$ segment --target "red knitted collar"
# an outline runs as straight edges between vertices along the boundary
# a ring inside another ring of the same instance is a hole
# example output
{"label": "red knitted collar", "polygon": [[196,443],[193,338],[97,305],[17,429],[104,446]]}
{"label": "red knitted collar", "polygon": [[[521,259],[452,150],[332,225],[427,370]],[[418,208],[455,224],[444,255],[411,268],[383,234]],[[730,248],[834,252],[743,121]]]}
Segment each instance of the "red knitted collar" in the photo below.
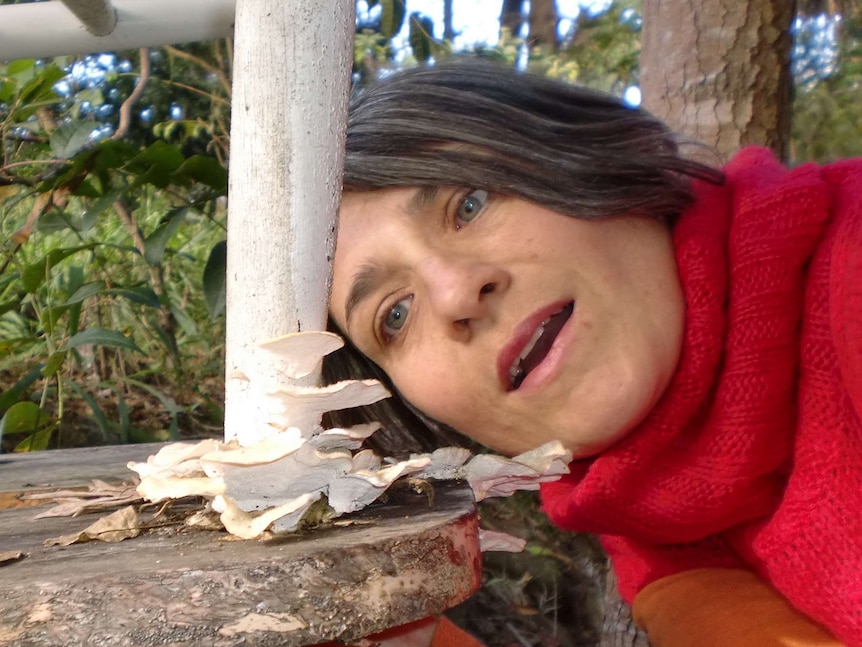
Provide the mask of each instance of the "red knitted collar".
{"label": "red knitted collar", "polygon": [[543,487],[544,509],[558,525],[574,530],[626,536],[665,544],[692,541],[770,513],[776,507],[785,484],[795,425],[796,373],[806,265],[816,247],[828,215],[828,194],[816,167],[808,165],[787,173],[764,149],[746,149],[727,168],[728,186],[695,185],[696,203],[680,220],[674,230],[675,251],[687,305],[684,349],[676,375],[658,405],[632,433],[597,457],[572,463],[570,476]]}

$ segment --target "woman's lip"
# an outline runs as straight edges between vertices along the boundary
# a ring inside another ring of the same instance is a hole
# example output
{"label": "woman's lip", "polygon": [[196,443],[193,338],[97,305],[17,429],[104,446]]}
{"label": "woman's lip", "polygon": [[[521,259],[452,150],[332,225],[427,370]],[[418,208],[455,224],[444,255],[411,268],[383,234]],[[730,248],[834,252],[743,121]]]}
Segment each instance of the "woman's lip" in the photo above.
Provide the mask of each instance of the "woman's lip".
{"label": "woman's lip", "polygon": [[532,337],[537,328],[543,324],[548,318],[557,313],[571,303],[571,299],[552,303],[536,311],[515,327],[510,340],[503,348],[498,356],[497,365],[498,377],[504,391],[513,391],[509,374],[510,368]]}

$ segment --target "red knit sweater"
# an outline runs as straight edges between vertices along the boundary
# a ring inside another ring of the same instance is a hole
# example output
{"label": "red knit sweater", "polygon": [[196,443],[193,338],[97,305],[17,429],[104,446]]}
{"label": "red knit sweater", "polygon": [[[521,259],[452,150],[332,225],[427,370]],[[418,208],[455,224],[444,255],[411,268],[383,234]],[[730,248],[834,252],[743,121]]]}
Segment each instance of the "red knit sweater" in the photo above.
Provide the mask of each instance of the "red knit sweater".
{"label": "red knit sweater", "polygon": [[788,172],[763,149],[746,149],[727,166],[727,186],[696,185],[697,204],[684,215],[674,229],[675,248],[687,305],[685,339],[680,365],[665,395],[640,426],[597,458],[573,462],[570,476],[543,488],[544,510],[563,528],[600,533],[613,562],[623,597],[630,601],[644,586],[662,577],[691,568],[709,566],[747,567],[756,571],[795,605],[851,645],[862,645],[862,263],[862,159],[823,166],[805,165]]}

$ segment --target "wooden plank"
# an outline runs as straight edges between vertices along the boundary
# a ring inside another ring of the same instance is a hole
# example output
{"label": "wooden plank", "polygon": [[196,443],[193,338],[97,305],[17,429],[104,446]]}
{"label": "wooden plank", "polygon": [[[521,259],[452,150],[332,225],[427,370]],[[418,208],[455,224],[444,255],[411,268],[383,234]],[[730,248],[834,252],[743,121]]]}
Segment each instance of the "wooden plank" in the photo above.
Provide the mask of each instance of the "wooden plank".
{"label": "wooden plank", "polygon": [[[44,539],[82,530],[98,516],[33,520],[34,509],[0,510],[0,545],[4,551],[22,551],[27,557],[0,567],[0,645],[36,646],[245,645],[289,647],[336,639],[346,641],[439,612],[468,598],[480,585],[481,561],[478,545],[478,525],[471,491],[464,483],[436,483],[433,508],[425,495],[401,491],[385,504],[375,505],[350,518],[352,525],[257,541],[234,540],[224,533],[167,526],[116,544],[93,542],[65,547],[43,547]],[[14,467],[20,482],[22,465],[29,467],[27,482],[81,485],[79,464],[62,457],[72,455],[111,478],[106,456],[113,456],[114,473],[121,473],[128,456],[141,453],[138,446],[97,450],[72,450],[34,454],[58,469],[56,475],[42,470],[42,461],[4,456],[1,469],[3,488],[10,480],[5,470]]]}
{"label": "wooden plank", "polygon": [[145,461],[149,455],[154,454],[162,447],[162,443],[110,446],[53,451],[0,454],[0,492],[17,492],[38,489],[76,487],[86,485],[93,479],[121,482],[136,475],[125,466],[128,461]]}

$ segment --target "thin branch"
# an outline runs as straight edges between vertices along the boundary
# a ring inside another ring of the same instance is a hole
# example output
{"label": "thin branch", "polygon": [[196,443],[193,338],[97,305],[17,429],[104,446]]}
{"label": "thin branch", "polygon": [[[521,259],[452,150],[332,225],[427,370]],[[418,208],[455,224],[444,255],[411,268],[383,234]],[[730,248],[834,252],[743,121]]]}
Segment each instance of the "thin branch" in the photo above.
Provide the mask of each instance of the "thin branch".
{"label": "thin branch", "polygon": [[171,55],[191,62],[209,72],[215,74],[217,74],[219,70],[214,66],[203,59],[199,57],[179,49],[173,46],[168,45],[163,48]]}
{"label": "thin branch", "polygon": [[131,124],[131,113],[132,109],[143,93],[146,84],[150,76],[151,70],[149,52],[146,48],[140,48],[140,74],[138,82],[129,97],[125,100],[121,106],[119,114],[120,116],[118,128],[111,138],[113,140],[117,140],[126,135]]}
{"label": "thin branch", "polygon": [[[174,370],[178,372],[180,363],[178,343],[176,339],[177,322],[173,314],[165,304],[167,299],[164,276],[161,265],[151,265],[145,261],[150,277],[151,287],[159,299],[160,305],[158,312],[159,324],[166,337],[166,345],[169,356],[172,361]],[[133,212],[123,199],[118,199],[113,206],[130,235],[134,246],[139,252],[143,259],[146,255],[146,244],[143,232],[136,222]]]}
{"label": "thin branch", "polygon": [[165,50],[170,54],[193,63],[208,72],[217,76],[224,89],[229,93],[230,91],[230,84],[225,75],[223,70],[209,63],[202,58],[189,53],[172,46],[165,46]]}
{"label": "thin branch", "polygon": [[55,159],[47,159],[43,160],[30,160],[10,163],[4,166],[0,167],[0,173],[4,173],[10,169],[21,166],[29,166],[39,164],[54,164],[56,165],[69,164],[71,160]]}
{"label": "thin branch", "polygon": [[166,80],[161,81],[165,85],[181,88],[208,98],[214,102],[224,105],[230,105],[230,100],[216,95],[196,87],[176,81]]}

